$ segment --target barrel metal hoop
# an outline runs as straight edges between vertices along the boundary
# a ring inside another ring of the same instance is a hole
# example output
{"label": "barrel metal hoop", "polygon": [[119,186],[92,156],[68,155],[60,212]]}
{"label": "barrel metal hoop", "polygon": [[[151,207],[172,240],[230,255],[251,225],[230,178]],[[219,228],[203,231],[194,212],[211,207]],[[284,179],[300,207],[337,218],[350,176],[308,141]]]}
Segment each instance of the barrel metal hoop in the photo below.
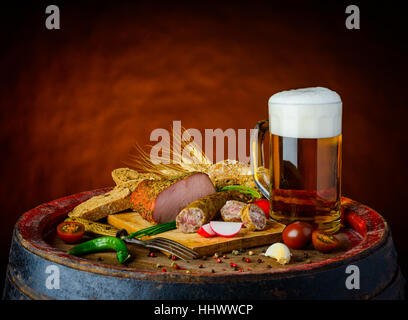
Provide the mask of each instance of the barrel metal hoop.
{"label": "barrel metal hoop", "polygon": [[32,300],[56,300],[46,295],[35,293],[31,288],[27,286],[14,275],[10,269],[9,265],[7,268],[6,275],[7,278],[15,288],[19,290],[23,295]]}

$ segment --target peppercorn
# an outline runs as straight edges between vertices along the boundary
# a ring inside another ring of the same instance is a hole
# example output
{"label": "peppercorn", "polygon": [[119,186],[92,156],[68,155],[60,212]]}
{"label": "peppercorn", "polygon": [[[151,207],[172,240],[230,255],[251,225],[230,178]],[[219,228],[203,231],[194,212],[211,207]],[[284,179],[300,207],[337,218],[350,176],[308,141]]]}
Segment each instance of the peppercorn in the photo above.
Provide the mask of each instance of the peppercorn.
{"label": "peppercorn", "polygon": [[213,269],[210,271],[213,273],[215,273],[215,270]]}
{"label": "peppercorn", "polygon": [[263,260],[259,258],[257,260],[258,263],[263,263]]}

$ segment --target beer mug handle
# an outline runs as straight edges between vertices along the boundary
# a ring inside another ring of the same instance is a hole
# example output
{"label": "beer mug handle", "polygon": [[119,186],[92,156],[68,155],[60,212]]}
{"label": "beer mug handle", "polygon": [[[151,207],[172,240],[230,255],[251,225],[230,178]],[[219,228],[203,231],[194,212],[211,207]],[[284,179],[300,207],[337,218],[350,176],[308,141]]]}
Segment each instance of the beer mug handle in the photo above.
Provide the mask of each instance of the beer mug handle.
{"label": "beer mug handle", "polygon": [[262,120],[257,123],[251,136],[251,167],[254,181],[256,185],[263,195],[268,199],[270,198],[270,194],[267,188],[262,184],[260,180],[260,176],[262,175],[266,183],[269,184],[268,178],[265,174],[265,170],[262,174],[261,168],[264,168],[265,163],[264,152],[263,148],[265,135],[269,129],[269,120]]}

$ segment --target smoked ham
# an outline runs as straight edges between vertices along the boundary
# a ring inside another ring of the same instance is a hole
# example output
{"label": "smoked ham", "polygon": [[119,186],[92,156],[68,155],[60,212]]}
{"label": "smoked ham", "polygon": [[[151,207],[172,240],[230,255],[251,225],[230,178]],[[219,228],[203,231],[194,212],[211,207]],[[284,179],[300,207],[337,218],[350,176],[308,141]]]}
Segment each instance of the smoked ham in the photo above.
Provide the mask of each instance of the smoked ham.
{"label": "smoked ham", "polygon": [[152,223],[157,224],[173,221],[181,210],[194,201],[208,195],[215,193],[215,188],[207,174],[196,172],[181,175],[172,179],[150,180],[146,180],[140,183],[131,195],[131,205],[133,210],[141,215],[143,218]]}

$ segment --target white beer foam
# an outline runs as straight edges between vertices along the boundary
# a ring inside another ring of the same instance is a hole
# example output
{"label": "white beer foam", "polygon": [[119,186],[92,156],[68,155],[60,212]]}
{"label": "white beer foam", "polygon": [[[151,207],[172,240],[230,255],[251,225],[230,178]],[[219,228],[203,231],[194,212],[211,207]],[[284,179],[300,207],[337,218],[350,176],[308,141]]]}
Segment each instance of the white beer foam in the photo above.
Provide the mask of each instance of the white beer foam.
{"label": "white beer foam", "polygon": [[335,92],[329,89],[321,87],[316,87],[312,88],[307,88],[284,91],[277,93],[270,97],[268,104],[269,106],[269,120],[270,132],[276,135],[297,138],[323,138],[334,137],[340,135],[342,131],[342,102],[340,96]]}

